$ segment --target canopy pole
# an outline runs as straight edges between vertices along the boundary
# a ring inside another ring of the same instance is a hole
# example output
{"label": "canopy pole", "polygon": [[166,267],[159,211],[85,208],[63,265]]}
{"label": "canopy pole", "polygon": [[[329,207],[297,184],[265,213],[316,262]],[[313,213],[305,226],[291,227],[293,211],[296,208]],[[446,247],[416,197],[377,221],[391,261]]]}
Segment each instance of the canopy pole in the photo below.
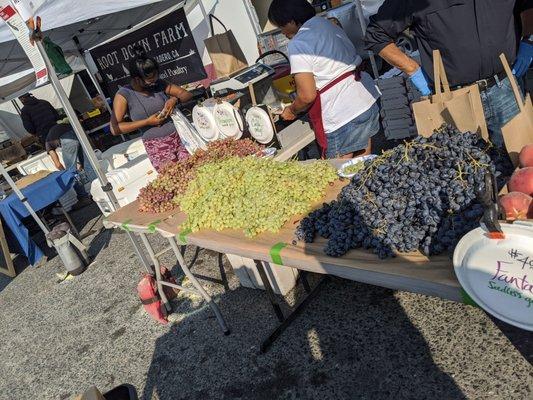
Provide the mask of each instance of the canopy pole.
{"label": "canopy pole", "polygon": [[[78,49],[79,56],[83,65],[87,71],[88,74],[93,84],[96,88],[98,92],[105,104],[105,106],[111,117],[112,114],[112,109],[107,101],[107,99],[100,84],[94,75],[91,71],[85,57],[86,52],[83,52],[79,46],[79,42],[76,41],[76,39],[72,39],[76,45]],[[123,142],[126,142],[126,139],[124,135],[120,135]]]}
{"label": "canopy pole", "polygon": [[213,32],[211,32],[210,26],[210,22],[209,17],[203,4],[203,2],[202,0],[198,0],[198,3],[200,7],[201,12],[207,25],[208,31],[208,37],[212,36]]}
{"label": "canopy pole", "polygon": [[[366,29],[367,27],[365,22],[364,15],[361,3],[361,0],[354,0],[356,7],[357,12],[363,36],[363,39],[366,34]],[[369,57],[371,64],[373,73],[376,80],[379,79],[379,73],[374,53],[372,51],[368,51]]]}
{"label": "canopy pole", "polygon": [[[118,201],[112,189],[112,185],[107,179],[106,175],[102,170],[99,162],[83,128],[80,123],[74,110],[57,76],[50,60],[41,41],[37,40],[35,44],[45,63],[50,81],[61,103],[66,114],[70,121],[75,133],[79,140],[82,148],[97,176],[103,190],[110,201],[112,210],[115,211],[120,208]],[[152,274],[151,265],[144,253],[138,239],[130,232],[126,232],[130,239],[137,255],[148,272]]]}

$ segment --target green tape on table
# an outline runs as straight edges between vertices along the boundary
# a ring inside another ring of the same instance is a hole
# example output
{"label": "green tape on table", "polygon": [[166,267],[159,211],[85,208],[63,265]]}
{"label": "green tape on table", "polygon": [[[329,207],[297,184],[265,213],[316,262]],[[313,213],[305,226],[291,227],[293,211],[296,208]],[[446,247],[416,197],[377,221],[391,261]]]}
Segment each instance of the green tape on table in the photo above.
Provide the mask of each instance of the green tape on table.
{"label": "green tape on table", "polygon": [[464,304],[476,307],[480,308],[479,307],[477,304],[469,295],[464,289],[461,289],[461,294],[463,301]]}
{"label": "green tape on table", "polygon": [[288,245],[285,243],[278,243],[271,248],[270,252],[270,256],[273,263],[277,265],[283,265],[283,264],[280,253]]}
{"label": "green tape on table", "polygon": [[131,232],[131,228],[130,230],[129,225],[132,221],[132,219],[128,219],[128,220],[122,223],[121,228],[126,231],[129,232]]}
{"label": "green tape on table", "polygon": [[158,220],[153,222],[148,225],[148,231],[151,233],[155,233],[156,231],[157,225],[159,225],[162,221],[160,220]]}
{"label": "green tape on table", "polygon": [[193,232],[189,229],[186,229],[178,234],[178,237],[180,244],[186,245],[187,243],[187,236]]}

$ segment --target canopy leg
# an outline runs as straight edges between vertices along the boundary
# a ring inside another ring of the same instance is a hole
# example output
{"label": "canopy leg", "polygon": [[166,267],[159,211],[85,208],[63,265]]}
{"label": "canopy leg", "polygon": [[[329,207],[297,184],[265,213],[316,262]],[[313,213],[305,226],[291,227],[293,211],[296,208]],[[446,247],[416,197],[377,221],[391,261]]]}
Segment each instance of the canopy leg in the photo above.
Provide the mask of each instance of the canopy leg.
{"label": "canopy leg", "polygon": [[178,245],[175,238],[167,238],[180,266],[185,274],[195,287],[199,293],[209,305],[214,313],[221,328],[224,334],[225,335],[229,335],[230,331],[218,306],[212,299],[202,286],[197,279],[192,273],[186,263],[181,253]]}

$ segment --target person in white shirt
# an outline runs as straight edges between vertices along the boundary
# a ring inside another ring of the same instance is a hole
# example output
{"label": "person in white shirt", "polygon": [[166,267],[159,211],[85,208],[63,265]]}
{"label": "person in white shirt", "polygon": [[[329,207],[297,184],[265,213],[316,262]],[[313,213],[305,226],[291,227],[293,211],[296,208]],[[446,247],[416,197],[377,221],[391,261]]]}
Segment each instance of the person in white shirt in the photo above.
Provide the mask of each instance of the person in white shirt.
{"label": "person in white shirt", "polygon": [[284,109],[281,117],[286,120],[295,120],[300,113],[308,112],[323,158],[349,158],[370,153],[371,138],[379,131],[379,109],[376,103],[379,93],[370,76],[357,70],[362,61],[352,43],[342,28],[324,18],[316,16],[315,8],[306,0],[273,0],[268,15],[270,22],[281,29],[282,33],[290,39],[288,48],[291,72],[295,76],[297,96],[293,103]]}

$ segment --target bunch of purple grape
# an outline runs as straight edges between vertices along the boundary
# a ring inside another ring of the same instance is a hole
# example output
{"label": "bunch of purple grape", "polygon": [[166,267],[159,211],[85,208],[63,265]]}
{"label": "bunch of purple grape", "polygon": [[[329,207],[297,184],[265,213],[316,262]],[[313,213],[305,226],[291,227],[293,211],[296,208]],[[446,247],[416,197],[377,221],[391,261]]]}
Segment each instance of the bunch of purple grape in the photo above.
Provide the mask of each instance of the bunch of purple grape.
{"label": "bunch of purple grape", "polygon": [[503,174],[508,176],[513,172],[508,158],[500,156],[482,139],[475,133],[462,133],[448,126],[442,128],[429,138],[418,137],[385,153],[376,159],[366,162],[365,168],[353,177],[350,184],[343,189],[337,200],[313,212],[301,221],[297,234],[300,240],[312,243],[317,235],[329,239],[325,248],[325,254],[336,257],[342,256],[352,249],[363,248],[371,250],[381,258],[391,257],[398,253],[407,253],[419,250],[426,255],[433,255],[453,250],[462,236],[479,225],[479,220],[484,210],[477,200],[475,189],[484,187],[484,178],[486,171],[491,171],[504,183]]}

